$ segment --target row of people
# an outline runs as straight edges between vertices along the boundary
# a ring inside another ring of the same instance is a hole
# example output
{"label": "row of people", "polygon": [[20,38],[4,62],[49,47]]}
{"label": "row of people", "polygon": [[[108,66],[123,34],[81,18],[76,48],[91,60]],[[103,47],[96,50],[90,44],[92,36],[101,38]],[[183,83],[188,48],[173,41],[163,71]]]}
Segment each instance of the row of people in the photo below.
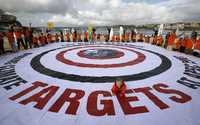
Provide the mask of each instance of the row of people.
{"label": "row of people", "polygon": [[49,33],[44,34],[42,33],[33,33],[31,29],[10,29],[9,31],[5,33],[6,32],[0,32],[0,54],[4,54],[5,52],[4,46],[5,42],[5,39],[3,38],[6,38],[8,42],[12,52],[15,52],[21,50],[23,46],[23,49],[27,49],[35,47],[37,47],[45,45],[49,43],[52,43],[56,41],[65,41],[62,38],[62,36],[57,34],[53,35]]}
{"label": "row of people", "polygon": [[195,56],[200,57],[200,38],[196,37],[198,36],[192,37],[187,36],[189,35],[184,35],[183,37],[181,36],[182,34],[179,36],[176,35],[175,31],[172,32],[167,34],[165,40],[161,37],[163,36],[154,36],[153,44],[157,44],[155,45],[161,46],[169,50],[177,51],[188,54],[193,54]]}
{"label": "row of people", "polygon": [[[196,35],[189,37],[188,35],[184,35],[184,37],[181,36],[184,34],[182,34],[178,36],[175,31],[170,32],[172,33],[168,33],[164,39],[162,35],[154,34],[151,36],[145,35],[141,33],[138,34],[134,32],[128,33],[128,32],[123,34],[122,36],[117,35],[113,35],[110,39],[110,36],[107,34],[103,35],[103,41],[120,42],[118,41],[125,42],[137,42],[135,41],[149,43],[155,45],[163,47],[169,50],[179,51],[188,54],[192,54],[196,56],[200,57],[200,38],[197,38],[197,35]],[[96,35],[93,31],[91,41],[99,41],[102,35],[98,34]],[[81,33],[78,33],[78,36],[76,40],[75,34],[74,36],[72,32],[72,39],[71,41],[75,42],[76,41],[81,42]],[[87,42],[88,40],[88,34],[86,31],[84,34],[84,41]],[[70,33],[66,34],[68,41],[70,41]]]}
{"label": "row of people", "polygon": [[[86,30],[82,35],[82,32],[78,32],[74,31],[73,33],[67,32],[64,36],[62,32],[60,32],[60,34],[56,34],[54,35],[50,33],[45,34],[43,33],[39,33],[35,34],[29,29],[22,30],[19,29],[15,30],[10,30],[6,35],[8,39],[10,45],[13,51],[15,51],[20,50],[20,46],[23,46],[24,49],[35,47],[43,46],[49,43],[58,42],[58,41],[65,42],[63,41],[70,42],[83,42],[94,41],[98,41],[102,40],[108,42],[108,41],[117,42],[121,41],[122,42],[137,42],[135,41],[141,42],[150,43],[154,45],[161,46],[170,50],[174,50],[187,53],[190,54],[194,54],[195,56],[199,56],[200,46],[200,38],[195,37],[191,38],[189,38],[186,34],[184,38],[177,36],[175,32],[168,33],[164,39],[162,35],[159,35],[155,34],[151,36],[149,36],[142,34],[143,33],[138,34],[134,32],[128,33],[130,32],[126,32],[121,36],[117,35],[113,35],[110,39],[110,35],[106,34],[97,34],[94,32],[92,32],[89,37],[89,34]],[[1,53],[5,53],[3,46],[3,35],[1,32],[0,37],[0,51]]]}

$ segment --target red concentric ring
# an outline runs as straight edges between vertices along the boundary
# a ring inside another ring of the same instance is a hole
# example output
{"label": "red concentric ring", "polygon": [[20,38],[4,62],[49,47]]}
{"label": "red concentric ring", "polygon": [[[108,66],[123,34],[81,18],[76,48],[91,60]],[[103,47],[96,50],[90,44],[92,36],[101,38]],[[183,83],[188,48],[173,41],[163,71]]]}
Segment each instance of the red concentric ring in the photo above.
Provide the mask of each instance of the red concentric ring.
{"label": "red concentric ring", "polygon": [[108,46],[82,46],[84,47],[79,47],[73,48],[63,51],[56,55],[56,59],[61,62],[68,65],[76,66],[80,67],[95,68],[111,68],[122,67],[135,65],[144,61],[146,57],[145,56],[145,55],[141,53],[131,49],[120,47],[113,47],[112,45],[112,48],[115,48],[127,50],[137,54],[137,58],[133,60],[123,63],[115,64],[88,64],[76,62],[73,61],[68,59],[65,59],[64,54],[70,51],[83,48],[99,47],[107,47],[111,48]]}

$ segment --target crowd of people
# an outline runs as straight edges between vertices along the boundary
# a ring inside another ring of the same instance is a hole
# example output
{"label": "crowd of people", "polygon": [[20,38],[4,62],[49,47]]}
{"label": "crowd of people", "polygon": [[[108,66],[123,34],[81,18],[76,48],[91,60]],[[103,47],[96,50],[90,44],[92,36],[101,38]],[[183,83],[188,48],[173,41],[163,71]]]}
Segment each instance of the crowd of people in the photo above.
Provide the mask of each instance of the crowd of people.
{"label": "crowd of people", "polygon": [[115,34],[111,36],[109,34],[109,30],[107,34],[96,34],[95,30],[93,30],[90,34],[86,29],[83,33],[79,31],[79,32],[75,30],[72,32],[66,32],[65,34],[61,31],[58,33],[53,34],[50,32],[44,32],[46,33],[39,32],[35,32],[30,28],[10,28],[10,30],[6,33],[1,33],[0,31],[0,54],[4,54],[5,53],[4,46],[4,38],[5,36],[8,40],[10,47],[12,50],[12,52],[16,52],[22,49],[29,49],[47,45],[47,44],[57,42],[89,42],[96,41],[117,42],[143,42],[148,43],[162,47],[163,47],[169,50],[177,51],[188,54],[192,54],[195,56],[200,57],[200,36],[199,38],[197,32],[192,32],[191,36],[186,35],[182,34],[178,36],[175,31],[170,32],[164,37],[156,32],[152,35],[151,36],[145,35],[141,33],[137,33],[133,31],[131,32],[125,32],[120,36],[119,34]]}

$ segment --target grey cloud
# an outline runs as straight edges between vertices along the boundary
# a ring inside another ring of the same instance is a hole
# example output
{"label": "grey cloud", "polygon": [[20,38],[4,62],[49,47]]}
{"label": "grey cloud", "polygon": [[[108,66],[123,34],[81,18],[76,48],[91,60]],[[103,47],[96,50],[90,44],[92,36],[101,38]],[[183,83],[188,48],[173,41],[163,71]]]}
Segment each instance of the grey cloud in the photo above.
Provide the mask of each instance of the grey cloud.
{"label": "grey cloud", "polygon": [[73,13],[71,14],[76,15],[77,11],[74,8],[73,4],[74,4],[73,0],[5,0],[0,0],[0,3],[4,3],[2,4],[0,4],[0,8],[6,11],[13,12],[22,12],[38,14],[44,13],[61,14],[65,14],[66,12]]}
{"label": "grey cloud", "polygon": [[140,2],[137,0],[137,2],[130,0],[126,0],[126,2],[123,0],[11,0],[3,1],[5,0],[0,0],[0,2],[5,4],[0,4],[0,8],[6,11],[16,14],[20,21],[26,26],[31,20],[34,26],[41,25],[45,25],[49,21],[54,21],[56,26],[81,25],[86,25],[90,23],[97,25],[124,24],[134,24],[157,23],[175,22],[184,21],[200,21],[200,7],[199,9],[200,1],[198,0],[166,0],[156,3]]}

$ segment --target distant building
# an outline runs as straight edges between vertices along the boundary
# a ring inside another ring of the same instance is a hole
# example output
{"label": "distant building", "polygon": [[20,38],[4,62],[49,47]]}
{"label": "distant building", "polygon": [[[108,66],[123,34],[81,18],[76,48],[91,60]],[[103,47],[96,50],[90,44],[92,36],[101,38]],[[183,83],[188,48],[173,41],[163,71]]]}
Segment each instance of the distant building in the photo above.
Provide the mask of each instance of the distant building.
{"label": "distant building", "polygon": [[198,22],[179,22],[177,23],[172,23],[166,24],[164,25],[165,29],[170,29],[168,30],[175,29],[176,29],[178,25],[179,29],[200,29],[200,23]]}
{"label": "distant building", "polygon": [[10,15],[11,14],[7,14],[2,10],[0,8],[0,31],[6,31],[12,26],[22,26],[20,22],[18,21],[17,20],[16,16]]}

